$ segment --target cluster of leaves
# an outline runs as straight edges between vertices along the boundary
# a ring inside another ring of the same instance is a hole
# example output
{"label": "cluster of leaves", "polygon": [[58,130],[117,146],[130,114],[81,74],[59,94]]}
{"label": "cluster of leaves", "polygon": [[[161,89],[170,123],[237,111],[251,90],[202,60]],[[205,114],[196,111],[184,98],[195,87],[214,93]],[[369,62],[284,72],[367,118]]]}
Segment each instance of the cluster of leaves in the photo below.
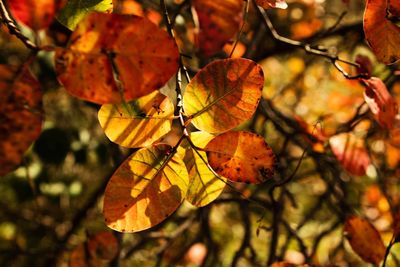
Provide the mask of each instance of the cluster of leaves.
{"label": "cluster of leaves", "polygon": [[[36,33],[49,28],[55,18],[71,31],[66,45],[42,44],[29,40],[16,25],[2,2],[2,16],[11,33],[15,34],[32,52],[22,66],[0,66],[1,93],[0,98],[1,126],[0,175],[5,175],[19,165],[25,152],[40,134],[44,115],[42,110],[40,86],[29,70],[29,66],[41,51],[54,52],[55,70],[59,81],[70,94],[80,99],[101,105],[98,116],[101,127],[108,138],[122,147],[134,149],[133,153],[118,167],[111,177],[105,190],[103,212],[106,224],[112,229],[122,232],[137,232],[156,226],[177,210],[185,199],[196,207],[206,206],[219,197],[226,185],[235,188],[228,181],[259,184],[273,179],[277,163],[276,157],[262,135],[236,129],[251,119],[261,106],[269,106],[274,115],[265,115],[279,128],[288,121],[297,128],[310,148],[298,145],[304,150],[292,175],[275,182],[270,191],[270,202],[278,215],[280,208],[274,198],[274,190],[291,182],[307,152],[317,159],[326,154],[328,142],[335,158],[350,175],[364,176],[375,160],[360,132],[372,134],[382,132],[388,133],[383,142],[398,148],[398,105],[382,79],[372,76],[372,64],[369,58],[358,56],[355,63],[344,60],[329,51],[280,36],[275,30],[265,10],[272,8],[288,8],[284,0],[254,0],[253,13],[249,11],[250,1],[226,0],[217,2],[205,0],[183,1],[182,6],[191,4],[197,14],[193,20],[200,30],[195,36],[193,44],[185,44],[185,37],[181,37],[170,20],[164,0],[159,2],[166,31],[157,25],[160,21],[150,17],[113,13],[113,1],[70,1],[56,5],[54,0],[37,1],[8,1],[8,8],[15,19]],[[209,63],[210,56],[218,55],[232,38],[243,34],[248,14],[258,14],[275,39],[287,45],[301,48],[307,53],[327,58],[344,77],[362,83],[364,100],[377,123],[375,128],[361,123],[369,112],[360,108],[352,119],[331,132],[321,129],[318,133],[301,118],[291,119],[275,110],[273,102],[263,95],[265,80],[263,68],[253,60],[236,57],[234,50],[240,43],[234,43],[230,58],[216,59]],[[399,17],[400,7],[396,0],[368,0],[365,8],[364,23],[365,37],[378,60],[385,64],[392,64],[400,59],[400,29],[396,22]],[[386,248],[373,224],[364,219],[353,215],[346,219],[344,230],[354,251],[365,261],[378,265],[387,258],[391,246],[399,240],[399,226],[393,222],[393,239]],[[110,237],[96,236],[73,252],[71,266],[100,264],[115,257],[116,241],[98,247],[113,250],[104,257],[95,255],[97,250],[92,248]],[[195,70],[183,52],[191,46],[206,62]],[[348,74],[347,66],[356,67],[355,75]],[[170,80],[175,78],[175,86],[163,86]],[[348,213],[353,213],[344,203],[340,203]],[[275,263],[275,266],[287,266],[287,263]],[[35,12],[27,12],[33,5]],[[273,121],[273,117],[279,117],[280,121]]]}

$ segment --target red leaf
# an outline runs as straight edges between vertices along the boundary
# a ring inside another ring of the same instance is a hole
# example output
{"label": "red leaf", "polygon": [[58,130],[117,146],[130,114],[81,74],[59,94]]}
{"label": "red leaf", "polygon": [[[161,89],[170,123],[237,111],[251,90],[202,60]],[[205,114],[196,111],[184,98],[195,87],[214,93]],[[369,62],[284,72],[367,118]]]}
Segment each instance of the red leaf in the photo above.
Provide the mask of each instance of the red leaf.
{"label": "red leaf", "polygon": [[368,56],[361,55],[357,55],[356,58],[355,62],[359,64],[360,65],[357,69],[357,73],[360,74],[367,75],[369,79],[370,76],[371,78],[372,72],[372,63],[369,58]]}
{"label": "red leaf", "polygon": [[348,133],[341,133],[343,134],[336,135],[330,138],[329,142],[333,153],[344,168],[350,173],[354,175],[365,175],[367,167],[370,164],[370,160],[367,151],[361,138],[357,138],[354,134]]}
{"label": "red leaf", "polygon": [[34,30],[38,30],[46,28],[51,24],[54,18],[56,6],[54,0],[9,0],[8,3],[11,12],[13,16],[17,21],[22,23],[26,25]]}
{"label": "red leaf", "polygon": [[375,118],[379,123],[382,127],[390,129],[393,128],[395,117],[398,111],[397,103],[388,91],[386,86],[381,79],[374,77],[369,78],[371,79],[365,79],[362,81],[366,84],[366,89],[364,93],[364,98]]}
{"label": "red leaf", "polygon": [[233,38],[239,29],[242,19],[242,12],[243,0],[221,0],[217,1],[211,0],[194,0],[193,5],[197,13],[200,26],[199,41],[199,47],[205,55],[210,56],[221,50],[226,42]]}

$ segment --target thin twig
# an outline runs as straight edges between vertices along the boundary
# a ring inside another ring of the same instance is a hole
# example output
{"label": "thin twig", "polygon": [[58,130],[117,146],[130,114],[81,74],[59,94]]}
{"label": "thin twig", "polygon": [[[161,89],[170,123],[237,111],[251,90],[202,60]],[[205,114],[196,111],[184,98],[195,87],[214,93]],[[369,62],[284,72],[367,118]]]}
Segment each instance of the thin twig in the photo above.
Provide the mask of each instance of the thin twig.
{"label": "thin twig", "polygon": [[35,51],[40,51],[39,47],[35,44],[28,38],[22,33],[9,13],[3,1],[1,0],[0,1],[0,13],[2,18],[2,22],[6,25],[9,30],[10,34],[12,34],[22,41],[23,44],[28,48]]}

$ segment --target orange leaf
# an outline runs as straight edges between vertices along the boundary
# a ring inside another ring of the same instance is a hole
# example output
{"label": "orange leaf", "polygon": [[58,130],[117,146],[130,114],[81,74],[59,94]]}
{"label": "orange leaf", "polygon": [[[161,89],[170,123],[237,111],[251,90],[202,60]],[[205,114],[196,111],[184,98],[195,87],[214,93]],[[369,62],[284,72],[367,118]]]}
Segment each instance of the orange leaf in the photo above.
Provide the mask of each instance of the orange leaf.
{"label": "orange leaf", "polygon": [[[387,18],[387,0],[368,0],[366,6],[364,17],[364,30],[366,38],[373,51],[379,60],[386,64],[390,64],[400,59],[400,27]],[[393,4],[392,7],[397,6],[398,9],[398,4]],[[399,2],[396,0],[390,2],[392,3]],[[400,10],[392,8],[392,10]]]}
{"label": "orange leaf", "polygon": [[199,39],[199,46],[206,56],[210,56],[221,50],[225,43],[235,36],[241,24],[242,18],[242,12],[243,0],[221,0],[217,1],[211,0],[194,0],[193,5],[197,14],[200,26]]}
{"label": "orange leaf", "polygon": [[209,142],[205,148],[210,166],[219,174],[234,182],[255,183],[261,183],[273,177],[276,161],[274,153],[265,141],[264,138],[256,134],[249,132],[234,132],[233,131],[219,135]]}
{"label": "orange leaf", "polygon": [[357,138],[354,134],[348,133],[343,133],[338,135],[332,136],[329,140],[332,151],[345,170],[354,175],[365,175],[366,170],[370,163],[368,153],[361,138]]}
{"label": "orange leaf", "polygon": [[366,89],[364,93],[364,98],[375,118],[381,126],[389,129],[393,128],[394,121],[398,111],[397,103],[388,91],[386,86],[381,79],[374,77],[369,78],[371,79],[364,79],[363,81],[366,85]]}
{"label": "orange leaf", "polygon": [[350,216],[346,221],[344,227],[344,231],[347,238],[353,250],[366,262],[372,263],[378,266],[383,259],[385,254],[385,247],[379,233],[372,224],[368,221],[364,219],[354,216]]}
{"label": "orange leaf", "polygon": [[41,131],[42,119],[42,94],[39,87],[39,84],[26,67],[24,67],[19,72],[8,66],[0,65],[0,158],[0,176],[4,175],[14,169],[21,161],[24,153],[29,147],[33,141],[37,139]]}
{"label": "orange leaf", "polygon": [[185,113],[192,118],[192,123],[199,129],[211,133],[220,133],[231,129],[239,125],[249,119],[255,111],[259,102],[264,82],[263,72],[261,66],[251,60],[239,58],[214,61],[196,74],[187,87],[183,99],[183,104]]}
{"label": "orange leaf", "polygon": [[105,190],[103,212],[107,225],[114,230],[124,232],[135,232],[151,228],[164,220],[176,210],[184,199],[188,186],[188,175],[186,167],[179,155],[175,153],[167,163],[167,156],[171,149],[169,145],[159,145],[159,146],[141,149],[134,153],[125,161],[122,164],[112,176]]}
{"label": "orange leaf", "polygon": [[13,16],[17,21],[22,23],[34,30],[38,30],[46,28],[51,24],[54,18],[56,6],[54,0],[8,0],[8,4],[11,12]]}
{"label": "orange leaf", "polygon": [[390,14],[390,15],[395,17],[400,18],[400,1],[396,0],[388,0],[389,5],[388,10]]}
{"label": "orange leaf", "polygon": [[[67,49],[57,49],[56,54],[56,68],[59,80],[71,94],[77,97],[100,104],[111,103],[118,103],[131,100],[148,94],[162,87],[171,77],[177,71],[179,54],[174,40],[165,32],[152,23],[148,19],[132,15],[92,13],[79,23],[71,38],[71,43]],[[117,86],[118,82],[114,79],[114,71],[118,74],[121,87]]]}
{"label": "orange leaf", "polygon": [[288,6],[285,0],[256,0],[256,4],[266,9],[271,8],[275,8],[286,9]]}

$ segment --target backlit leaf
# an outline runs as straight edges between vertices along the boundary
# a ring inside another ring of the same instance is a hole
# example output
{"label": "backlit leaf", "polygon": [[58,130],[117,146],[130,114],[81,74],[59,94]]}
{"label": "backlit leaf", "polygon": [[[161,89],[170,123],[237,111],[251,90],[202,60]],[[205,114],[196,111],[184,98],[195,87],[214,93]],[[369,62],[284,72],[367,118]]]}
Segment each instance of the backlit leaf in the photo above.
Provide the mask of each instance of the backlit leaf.
{"label": "backlit leaf", "polygon": [[393,128],[394,121],[396,116],[398,112],[398,108],[395,100],[388,91],[386,86],[381,79],[374,77],[369,78],[371,79],[365,79],[362,81],[366,84],[366,89],[364,93],[364,98],[374,116],[381,126],[389,129]]}
{"label": "backlit leaf", "polygon": [[[119,103],[137,98],[146,95],[163,86],[177,70],[179,54],[175,43],[166,32],[160,29],[145,18],[129,15],[98,13],[92,13],[81,21],[71,37],[71,41],[68,49],[56,49],[56,68],[60,82],[64,85],[67,91],[77,97],[100,104],[113,103]],[[113,73],[114,66],[120,82],[120,88],[114,78]]]}
{"label": "backlit leaf", "polygon": [[256,0],[256,4],[266,9],[271,8],[275,8],[286,9],[288,5],[287,4],[284,0]]}
{"label": "backlit leaf", "polygon": [[[386,64],[392,63],[400,59],[400,27],[396,25],[393,21],[389,20],[387,16],[387,0],[368,0],[366,6],[364,17],[364,30],[366,39],[377,57],[380,61]],[[397,2],[395,0],[391,3]]]}
{"label": "backlit leaf", "polygon": [[109,227],[117,231],[124,232],[135,232],[147,229],[156,225],[164,220],[178,208],[185,196],[188,186],[188,174],[185,165],[180,157],[176,154],[166,163],[167,155],[170,151],[171,147],[166,145],[161,145],[154,147],[141,149],[131,155],[117,170],[110,179],[105,192],[103,212],[106,223]]}
{"label": "backlit leaf", "polygon": [[225,43],[235,36],[239,29],[242,19],[243,0],[221,0],[217,1],[209,0],[194,0],[193,5],[197,13],[200,26],[200,31],[198,39],[200,48],[205,55],[210,56],[221,50]]}
{"label": "backlit leaf", "polygon": [[[198,207],[204,206],[215,200],[222,192],[226,184],[226,179],[222,177],[218,178],[212,173],[198,154],[192,149],[188,149],[186,153],[185,161],[189,172],[189,186],[186,198],[190,203]],[[193,132],[190,136],[192,141],[197,147],[204,148],[207,143],[214,138],[214,136],[205,132]],[[205,152],[199,151],[203,158],[207,161],[207,156]]]}
{"label": "backlit leaf", "polygon": [[93,11],[103,12],[107,12],[107,13],[111,12],[113,8],[113,4],[112,0],[69,0],[61,11],[58,17],[58,20],[67,27],[72,30],[74,30],[79,22],[88,14]]}
{"label": "backlit leaf", "polygon": [[142,147],[150,145],[171,130],[171,126],[174,113],[174,107],[168,97],[156,91],[152,93],[127,103],[117,104],[107,104],[102,106],[98,115],[99,121],[105,133],[110,140],[122,146],[134,148],[135,147]]}
{"label": "backlit leaf", "polygon": [[344,227],[344,231],[347,238],[353,250],[366,262],[375,264],[375,266],[379,266],[380,262],[383,260],[385,253],[385,247],[379,233],[372,224],[368,221],[364,219],[354,216],[350,216],[346,221]]}
{"label": "backlit leaf", "polygon": [[366,170],[370,163],[370,161],[367,150],[365,148],[363,139],[357,137],[353,134],[349,133],[343,133],[338,135],[332,136],[329,140],[330,145],[333,153],[344,168],[350,173],[354,175],[365,175]]}
{"label": "backlit leaf", "polygon": [[33,141],[37,139],[41,132],[42,120],[42,94],[39,87],[39,83],[35,79],[27,68],[23,67],[19,72],[8,66],[0,65],[0,176],[4,175],[14,169],[21,161],[24,153],[29,147]]}
{"label": "backlit leaf", "polygon": [[205,148],[210,166],[219,174],[234,182],[255,183],[261,183],[273,177],[276,160],[275,156],[272,150],[261,136],[250,132],[235,132],[231,131],[219,135],[209,142]]}
{"label": "backlit leaf", "polygon": [[8,0],[8,4],[11,12],[13,16],[17,21],[22,23],[34,30],[38,30],[46,28],[51,24],[54,18],[56,6],[54,0]]}
{"label": "backlit leaf", "polygon": [[195,75],[187,87],[183,99],[184,110],[187,115],[193,118],[192,123],[199,129],[211,133],[220,133],[231,129],[239,125],[249,119],[255,111],[261,97],[261,93],[264,82],[264,76],[261,67],[256,63],[247,59],[238,58],[234,59],[217,60],[209,64]]}

